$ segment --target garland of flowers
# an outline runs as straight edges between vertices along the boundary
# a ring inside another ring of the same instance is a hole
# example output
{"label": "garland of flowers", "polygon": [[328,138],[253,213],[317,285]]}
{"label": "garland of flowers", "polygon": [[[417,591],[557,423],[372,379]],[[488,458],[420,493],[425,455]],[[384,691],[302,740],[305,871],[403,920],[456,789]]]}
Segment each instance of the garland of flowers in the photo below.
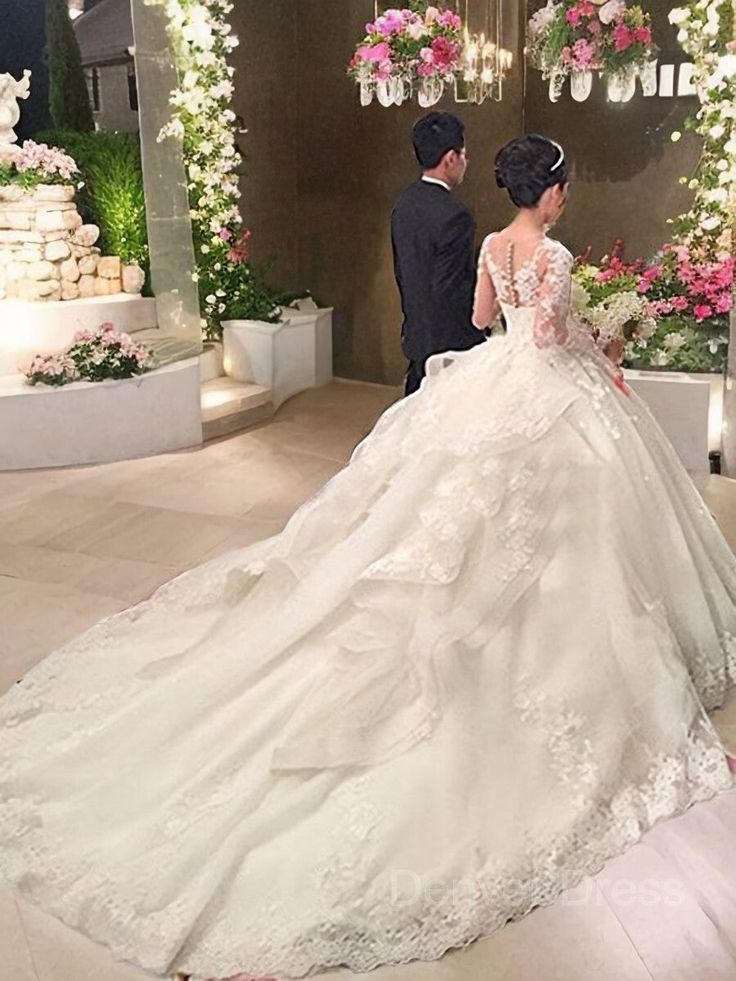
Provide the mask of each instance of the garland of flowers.
{"label": "garland of flowers", "polygon": [[234,310],[258,319],[278,320],[278,310],[273,294],[261,281],[249,263],[247,244],[251,232],[243,229],[238,204],[240,197],[238,175],[241,159],[235,140],[236,115],[230,107],[235,69],[228,64],[228,56],[238,44],[227,18],[233,8],[232,0],[144,0],[148,4],[164,6],[180,84],[170,95],[171,118],[159,135],[159,141],[171,137],[182,140],[184,162],[188,177],[188,187],[203,328],[206,337],[219,337],[221,319]]}
{"label": "garland of flowers", "polygon": [[[678,241],[688,245],[710,257],[729,249],[729,239],[734,220],[733,203],[736,192],[736,43],[734,39],[734,11],[731,0],[692,0],[687,6],[674,9],[669,14],[669,21],[678,28],[678,40],[686,53],[693,58],[693,79],[701,104],[698,112],[687,120],[685,126],[699,136],[703,145],[702,153],[695,175],[680,180],[696,193],[691,209],[673,222]],[[672,135],[673,142],[679,140],[681,133],[675,131]]]}

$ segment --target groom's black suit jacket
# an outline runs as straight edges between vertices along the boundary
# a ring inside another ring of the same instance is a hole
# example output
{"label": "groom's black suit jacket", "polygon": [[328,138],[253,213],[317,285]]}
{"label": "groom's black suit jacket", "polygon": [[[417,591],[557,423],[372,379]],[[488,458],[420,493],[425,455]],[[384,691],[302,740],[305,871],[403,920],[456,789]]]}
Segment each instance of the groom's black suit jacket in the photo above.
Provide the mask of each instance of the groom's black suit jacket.
{"label": "groom's black suit jacket", "polygon": [[395,275],[401,296],[403,313],[402,350],[409,361],[423,363],[430,355],[451,350],[464,350],[484,341],[484,334],[471,324],[475,278],[474,238],[475,223],[470,211],[443,186],[420,180],[404,190],[397,199],[391,217],[391,226]]}

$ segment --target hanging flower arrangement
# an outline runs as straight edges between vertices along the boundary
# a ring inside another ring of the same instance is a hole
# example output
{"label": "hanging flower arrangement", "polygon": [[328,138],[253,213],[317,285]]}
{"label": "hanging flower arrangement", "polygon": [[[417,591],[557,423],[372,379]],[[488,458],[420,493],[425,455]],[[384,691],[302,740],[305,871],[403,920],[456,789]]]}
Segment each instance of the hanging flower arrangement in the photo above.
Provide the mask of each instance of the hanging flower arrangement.
{"label": "hanging flower arrangement", "polygon": [[[685,127],[698,135],[702,142],[701,156],[694,175],[680,180],[695,192],[691,209],[673,221],[678,241],[705,257],[713,258],[729,252],[731,229],[736,217],[733,212],[736,195],[736,48],[733,7],[730,0],[703,2],[699,0],[670,12],[669,21],[678,28],[678,40],[686,53],[693,58],[693,80],[700,102],[699,110],[685,122]],[[671,135],[674,142],[679,140],[682,134],[676,132]]]}
{"label": "hanging flower arrangement", "polygon": [[655,95],[657,49],[653,42],[650,15],[637,6],[627,6],[624,0],[609,0],[602,4],[586,0],[548,0],[547,4],[530,17],[527,27],[526,45],[529,62],[550,82],[549,95],[552,102],[559,99],[565,80],[570,76],[572,97],[579,101],[586,99],[591,91],[593,72],[600,72],[607,81],[609,100],[614,101],[627,101],[633,96],[638,76],[645,95]]}
{"label": "hanging flower arrangement", "polygon": [[422,2],[415,2],[408,8],[387,10],[366,26],[366,35],[358,45],[348,67],[348,73],[360,87],[361,104],[369,105],[375,95],[382,105],[400,105],[416,91],[419,104],[426,108],[434,104],[441,98],[446,84],[452,81],[460,70],[463,47],[463,22],[458,13]]}

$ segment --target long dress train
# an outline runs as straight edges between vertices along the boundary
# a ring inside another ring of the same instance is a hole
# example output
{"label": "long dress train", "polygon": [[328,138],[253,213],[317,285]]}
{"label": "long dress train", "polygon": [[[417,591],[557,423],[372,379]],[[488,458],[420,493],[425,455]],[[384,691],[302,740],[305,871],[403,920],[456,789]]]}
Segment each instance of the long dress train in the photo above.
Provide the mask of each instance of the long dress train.
{"label": "long dress train", "polygon": [[736,678],[736,561],[644,403],[616,387],[607,364],[568,320],[570,254],[547,240],[511,284],[484,246],[477,305],[502,302],[509,332],[471,351],[434,358],[421,391],[388,410],[345,468],[293,516],[281,535],[193,569],[159,590],[148,602],[101,623],[50,656],[0,700],[0,877],[44,908],[155,975],[182,969],[199,978],[244,972],[299,977],[337,964],[363,971],[384,963],[436,958],[543,904],[640,838],[646,828],[733,784],[724,753],[708,715]]}

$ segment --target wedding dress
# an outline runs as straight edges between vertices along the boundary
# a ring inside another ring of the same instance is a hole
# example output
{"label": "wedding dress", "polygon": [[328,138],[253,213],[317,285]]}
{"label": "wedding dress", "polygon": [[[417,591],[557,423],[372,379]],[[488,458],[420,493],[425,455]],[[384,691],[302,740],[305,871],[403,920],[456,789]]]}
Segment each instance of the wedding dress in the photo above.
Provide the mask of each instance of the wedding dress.
{"label": "wedding dress", "polygon": [[338,964],[363,972],[382,964],[437,958],[544,904],[638,840],[650,825],[732,785],[727,759],[708,715],[736,678],[736,562],[707,510],[644,404],[615,385],[609,365],[567,315],[571,257],[559,244],[547,240],[511,279],[483,247],[478,307],[501,302],[509,332],[467,352],[434,358],[421,391],[389,409],[343,471],[297,512],[280,535],[183,574],[142,604],[101,623],[45,660],[0,700],[0,876],[32,901],[155,975],[184,970],[198,978],[242,972],[298,977]]}

